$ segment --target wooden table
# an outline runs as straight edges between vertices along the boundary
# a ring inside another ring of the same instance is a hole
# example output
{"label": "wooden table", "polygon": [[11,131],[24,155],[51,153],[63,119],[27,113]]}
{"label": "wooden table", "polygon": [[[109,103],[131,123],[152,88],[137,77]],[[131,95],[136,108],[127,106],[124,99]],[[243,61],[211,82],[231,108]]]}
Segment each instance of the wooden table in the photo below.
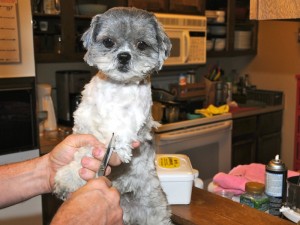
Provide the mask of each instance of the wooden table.
{"label": "wooden table", "polygon": [[171,205],[172,213],[172,219],[175,224],[182,225],[293,225],[294,223],[268,214],[233,201],[211,193],[197,188],[193,188],[192,195],[191,203],[188,205]]}

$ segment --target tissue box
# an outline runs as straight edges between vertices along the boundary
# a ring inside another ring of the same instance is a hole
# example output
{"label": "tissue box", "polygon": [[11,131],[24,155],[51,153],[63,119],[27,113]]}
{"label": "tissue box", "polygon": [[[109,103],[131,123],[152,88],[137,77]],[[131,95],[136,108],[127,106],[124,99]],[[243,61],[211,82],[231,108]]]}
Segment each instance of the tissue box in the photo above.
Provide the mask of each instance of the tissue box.
{"label": "tissue box", "polygon": [[197,170],[193,170],[191,163],[189,159],[186,155],[178,154],[157,154],[155,162],[156,163],[157,173],[161,183],[163,189],[167,196],[168,204],[189,204],[191,200],[191,196],[193,184]]}

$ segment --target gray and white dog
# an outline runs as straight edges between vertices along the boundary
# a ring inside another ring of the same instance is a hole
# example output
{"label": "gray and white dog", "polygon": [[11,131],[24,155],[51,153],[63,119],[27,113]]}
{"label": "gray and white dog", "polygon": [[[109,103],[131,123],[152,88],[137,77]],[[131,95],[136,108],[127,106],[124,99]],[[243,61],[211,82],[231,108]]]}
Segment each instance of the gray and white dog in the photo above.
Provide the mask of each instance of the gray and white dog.
{"label": "gray and white dog", "polygon": [[[86,86],[82,94],[82,101],[74,114],[75,125],[73,129],[73,133],[87,133],[95,135],[102,142],[107,143],[113,132],[115,135],[114,150],[123,162],[120,166],[113,168],[109,178],[121,194],[121,204],[124,213],[123,217],[125,225],[171,225],[170,217],[171,213],[167,203],[166,197],[160,185],[154,162],[155,158],[155,152],[152,143],[152,129],[160,125],[153,120],[151,113],[152,100],[151,95],[150,75],[161,69],[165,59],[169,56],[171,47],[170,41],[154,14],[141,9],[121,7],[123,8],[113,8],[102,14],[96,15],[92,20],[90,28],[84,33],[82,40],[87,52],[84,58],[89,65],[97,67],[99,71]],[[81,167],[81,158],[85,155],[91,156],[91,147],[82,147],[75,155],[73,162],[59,170],[55,178],[55,193],[64,200],[69,193],[74,191],[86,183],[78,176],[78,171]],[[132,151],[132,141],[140,141],[140,148]]]}

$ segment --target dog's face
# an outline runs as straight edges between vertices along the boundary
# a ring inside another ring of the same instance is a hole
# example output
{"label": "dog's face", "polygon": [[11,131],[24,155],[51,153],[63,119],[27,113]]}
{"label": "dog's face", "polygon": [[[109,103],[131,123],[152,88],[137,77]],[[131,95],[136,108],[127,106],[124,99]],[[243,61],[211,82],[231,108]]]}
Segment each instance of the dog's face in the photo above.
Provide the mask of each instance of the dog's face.
{"label": "dog's face", "polygon": [[153,14],[140,9],[123,7],[121,8],[113,8],[102,14],[97,15],[92,19],[91,26],[84,34],[82,38],[84,46],[87,50],[84,60],[90,65],[95,66],[109,78],[119,82],[141,81],[152,72],[161,68],[165,59],[170,55],[171,43],[169,39]]}

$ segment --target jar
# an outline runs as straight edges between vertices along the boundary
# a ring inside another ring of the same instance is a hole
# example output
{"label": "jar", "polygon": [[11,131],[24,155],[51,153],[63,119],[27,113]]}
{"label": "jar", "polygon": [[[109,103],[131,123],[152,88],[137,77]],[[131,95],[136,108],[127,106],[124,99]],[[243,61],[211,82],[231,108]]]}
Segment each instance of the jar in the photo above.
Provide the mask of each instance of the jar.
{"label": "jar", "polygon": [[179,77],[179,85],[182,86],[186,85],[187,83],[186,79],[186,75],[184,74],[180,74]]}
{"label": "jar", "polygon": [[255,208],[261,211],[267,212],[269,208],[269,201],[268,197],[264,194],[265,186],[264,184],[256,182],[247,182],[245,186],[246,193],[242,194],[240,197],[240,203],[243,204],[250,206],[250,207]]}

